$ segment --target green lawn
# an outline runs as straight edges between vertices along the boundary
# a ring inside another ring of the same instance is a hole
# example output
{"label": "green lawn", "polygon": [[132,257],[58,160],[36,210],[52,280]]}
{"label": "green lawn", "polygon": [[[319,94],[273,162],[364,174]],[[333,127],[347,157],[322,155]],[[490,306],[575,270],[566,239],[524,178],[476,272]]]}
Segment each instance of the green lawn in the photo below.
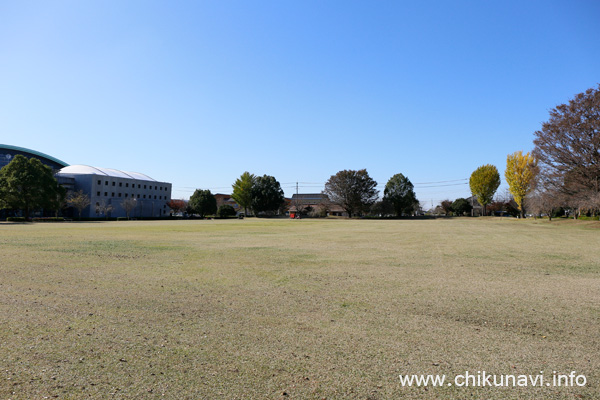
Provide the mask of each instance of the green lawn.
{"label": "green lawn", "polygon": [[[545,221],[464,218],[435,220],[309,220],[145,221],[45,224],[0,224],[0,398],[23,399],[59,398],[300,399],[484,398],[489,399],[600,399],[600,226],[599,222]],[[451,380],[457,373],[484,371],[494,374],[543,374],[551,382],[552,372],[585,374],[586,387],[462,388],[402,387],[398,374],[446,374]]]}

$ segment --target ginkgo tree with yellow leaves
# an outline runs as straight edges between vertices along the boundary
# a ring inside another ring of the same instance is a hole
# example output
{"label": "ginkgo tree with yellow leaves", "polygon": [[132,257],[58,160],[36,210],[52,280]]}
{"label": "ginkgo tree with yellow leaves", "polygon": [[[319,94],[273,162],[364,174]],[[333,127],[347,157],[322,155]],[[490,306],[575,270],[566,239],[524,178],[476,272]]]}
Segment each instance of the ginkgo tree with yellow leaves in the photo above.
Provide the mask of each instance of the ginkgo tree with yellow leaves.
{"label": "ginkgo tree with yellow leaves", "polygon": [[471,175],[469,182],[471,191],[483,208],[483,215],[486,215],[486,208],[487,204],[491,203],[495,193],[500,184],[500,176],[497,169],[494,165],[486,164],[476,169]]}
{"label": "ginkgo tree with yellow leaves", "polygon": [[521,150],[507,156],[507,164],[505,172],[505,177],[509,186],[509,190],[517,204],[519,210],[522,218],[524,213],[523,206],[523,201],[527,195],[532,189],[537,173],[537,161],[533,155],[534,154],[527,153],[523,154]]}

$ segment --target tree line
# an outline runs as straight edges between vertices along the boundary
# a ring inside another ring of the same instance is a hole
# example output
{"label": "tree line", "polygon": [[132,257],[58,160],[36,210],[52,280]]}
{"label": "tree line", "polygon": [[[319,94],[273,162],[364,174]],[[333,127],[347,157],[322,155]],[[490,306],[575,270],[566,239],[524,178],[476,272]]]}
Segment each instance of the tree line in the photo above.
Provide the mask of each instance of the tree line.
{"label": "tree line", "polygon": [[[559,209],[570,210],[575,218],[583,212],[596,215],[600,209],[600,85],[577,95],[566,104],[562,104],[551,110],[549,121],[542,123],[542,129],[535,132],[534,148],[532,152],[517,151],[508,155],[504,174],[512,199],[505,201],[504,207],[508,212],[524,217],[526,209],[537,215],[545,214],[551,217]],[[331,202],[340,205],[349,216],[370,214],[375,215],[409,215],[420,208],[414,191],[414,185],[402,174],[396,174],[388,180],[380,200],[376,182],[369,175],[366,169],[340,171],[328,179],[323,192]],[[272,176],[268,182],[263,181],[258,185],[261,189],[254,189],[258,178],[246,171],[234,184],[232,198],[248,212],[248,207],[258,213],[276,210],[283,202],[283,193],[278,182]],[[483,215],[487,215],[488,205],[494,204],[494,196],[501,183],[500,175],[495,165],[485,164],[473,171],[469,179],[470,192],[482,207]],[[466,198],[458,198],[454,202],[442,201],[442,207],[459,215],[468,214],[473,207]]]}
{"label": "tree line", "polygon": [[383,197],[379,200],[379,192],[376,188],[378,183],[370,177],[366,169],[360,170],[344,170],[332,175],[325,184],[324,194],[334,203],[339,205],[347,212],[348,216],[370,214],[381,216],[396,214],[396,216],[409,215],[420,208],[414,189],[414,186],[408,178],[399,172],[390,178],[386,184]]}
{"label": "tree line", "polygon": [[[582,214],[597,215],[600,210],[600,85],[577,95],[567,103],[559,105],[551,110],[549,120],[542,124],[542,129],[535,132],[534,148],[531,153],[516,152],[507,156],[505,178],[519,213],[523,218],[526,208],[531,214],[538,215],[544,214],[550,217],[559,209],[569,210],[575,219]],[[496,167],[492,165],[483,165],[473,172],[469,181],[471,192],[482,206],[485,214],[487,205],[491,203],[494,195],[500,183],[500,176]]]}
{"label": "tree line", "polygon": [[[526,209],[533,214],[546,214],[550,216],[559,209],[570,210],[575,218],[583,212],[596,215],[600,209],[600,85],[577,95],[567,103],[559,105],[550,111],[550,117],[534,135],[534,150],[530,153],[516,152],[508,155],[504,175],[518,212],[523,217]],[[371,214],[376,215],[409,215],[420,208],[413,185],[407,177],[400,173],[393,176],[387,181],[381,200],[376,181],[369,176],[366,169],[340,171],[327,180],[323,192],[331,202],[340,205],[350,216]],[[68,199],[65,189],[59,185],[49,168],[36,159],[17,155],[11,162],[0,170],[0,209],[22,210],[27,219],[34,210],[43,209],[58,212],[68,204],[81,211],[90,204],[83,192],[73,193]],[[283,211],[285,200],[280,183],[271,175],[256,176],[245,171],[232,185],[232,197],[247,213],[250,209],[255,215],[272,214]],[[501,182],[498,170],[494,165],[487,164],[479,167],[471,174],[469,181],[471,193],[481,205],[485,215]],[[197,189],[186,206],[189,212],[202,216],[216,214],[231,215],[232,209],[217,210],[216,200],[210,191]],[[454,202],[442,201],[442,208],[461,214],[468,212],[470,205],[466,199],[458,199]],[[131,199],[121,204],[128,214],[136,205]],[[174,210],[182,205],[171,201]],[[108,215],[111,205],[102,208]]]}
{"label": "tree line", "polygon": [[[349,216],[365,215],[369,214],[382,216],[395,214],[399,216],[408,215],[419,209],[419,203],[414,192],[414,187],[410,180],[402,174],[395,174],[386,184],[383,198],[380,199],[376,181],[370,177],[366,169],[359,170],[343,170],[330,177],[326,183],[322,193],[326,196],[327,202],[341,206]],[[254,215],[271,215],[284,213],[287,207],[286,200],[280,184],[273,176],[266,175],[258,176],[246,171],[233,183],[231,197],[244,211],[247,216],[250,210]],[[201,216],[217,214],[221,217],[221,210],[228,205],[223,205],[217,210],[216,198],[208,189],[197,189],[191,197],[187,204],[182,200],[172,200],[168,205],[176,212],[186,212]]]}
{"label": "tree line", "polygon": [[[269,175],[257,176],[248,172],[244,172],[232,185],[232,194],[231,196],[244,211],[245,215],[248,215],[248,209],[252,210],[255,215],[271,215],[281,211],[285,203],[284,193],[279,182],[274,177]],[[229,205],[223,205],[217,209],[217,204],[216,199],[209,189],[197,189],[190,198],[188,203],[183,209],[183,204],[180,204],[180,211],[185,211],[189,214],[194,214],[198,215],[202,218],[207,215],[217,215],[221,217],[231,216],[236,214],[235,210]],[[169,206],[175,205],[176,208],[178,204],[169,204]]]}

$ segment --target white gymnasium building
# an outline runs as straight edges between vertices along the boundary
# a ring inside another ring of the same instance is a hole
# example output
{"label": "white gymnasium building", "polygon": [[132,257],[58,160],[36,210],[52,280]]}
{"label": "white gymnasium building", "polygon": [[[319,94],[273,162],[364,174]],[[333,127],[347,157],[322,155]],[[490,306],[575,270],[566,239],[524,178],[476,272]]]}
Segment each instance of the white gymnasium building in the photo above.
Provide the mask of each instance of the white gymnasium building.
{"label": "white gymnasium building", "polygon": [[[95,218],[107,216],[112,217],[126,217],[126,212],[123,206],[125,200],[135,199],[135,206],[130,213],[130,217],[165,217],[169,215],[169,208],[167,204],[171,199],[172,183],[160,182],[148,176],[137,172],[127,172],[114,169],[93,167],[85,165],[73,165],[62,168],[56,175],[57,180],[70,191],[77,191],[81,190],[90,197],[90,205],[80,215],[85,218]],[[103,210],[107,209],[111,210],[105,216]]]}

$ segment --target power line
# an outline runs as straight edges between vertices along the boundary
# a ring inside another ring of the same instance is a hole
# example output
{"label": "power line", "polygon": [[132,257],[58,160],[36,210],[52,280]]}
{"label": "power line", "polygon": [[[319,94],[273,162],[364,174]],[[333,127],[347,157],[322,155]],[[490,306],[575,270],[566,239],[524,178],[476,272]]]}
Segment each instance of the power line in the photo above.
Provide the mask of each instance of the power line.
{"label": "power line", "polygon": [[444,185],[440,185],[424,186],[418,187],[419,189],[426,188],[446,187],[451,186],[457,186],[468,185],[468,183],[464,182],[466,183],[450,184]]}
{"label": "power line", "polygon": [[[437,181],[414,183],[415,189],[421,190],[422,189],[444,187],[460,186],[467,185],[469,182],[462,182],[468,180],[468,178],[464,178],[462,179],[458,179],[441,181]],[[305,189],[324,188],[325,184],[318,182],[286,182],[280,184],[283,189]],[[186,192],[192,192],[199,188],[196,187],[182,186],[180,187],[173,187],[173,191]],[[220,187],[208,187],[209,190],[215,190],[231,189],[231,186],[224,186]],[[375,186],[381,189],[385,187],[385,184],[379,184]],[[454,182],[461,182],[459,183],[452,183]],[[418,186],[420,185],[427,185],[425,186]]]}
{"label": "power line", "polygon": [[[181,186],[177,188],[179,188],[195,190],[203,187],[187,187]],[[226,186],[228,187],[210,187],[207,189],[222,189],[231,188],[231,186]]]}
{"label": "power line", "polygon": [[441,181],[433,182],[429,182],[413,183],[414,185],[425,184],[430,184],[447,183],[452,182],[465,181],[469,179],[467,178],[462,178],[464,179],[460,179]]}

